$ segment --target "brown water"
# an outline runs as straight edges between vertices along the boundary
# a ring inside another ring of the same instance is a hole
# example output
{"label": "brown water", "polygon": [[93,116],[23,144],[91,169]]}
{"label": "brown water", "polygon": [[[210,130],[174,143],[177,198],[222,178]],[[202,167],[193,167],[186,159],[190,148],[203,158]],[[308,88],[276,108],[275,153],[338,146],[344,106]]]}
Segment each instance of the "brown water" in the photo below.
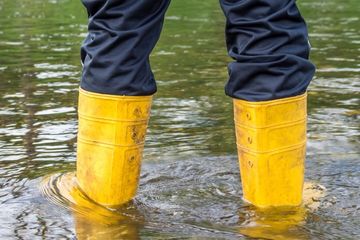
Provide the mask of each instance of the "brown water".
{"label": "brown water", "polygon": [[[311,43],[313,47],[312,58],[318,70],[309,92],[308,150],[306,180],[312,183],[306,190],[306,206],[295,209],[263,211],[252,208],[242,201],[235,145],[231,99],[223,95],[223,88],[227,75],[226,64],[230,61],[226,55],[223,30],[224,20],[217,1],[172,0],[161,39],[151,58],[159,89],[155,99],[148,133],[139,193],[134,201],[121,209],[106,209],[92,203],[77,190],[71,174],[61,174],[74,171],[77,127],[76,102],[80,72],[79,47],[86,34],[86,15],[79,1],[67,0],[0,0],[0,239],[142,239],[360,239],[360,233],[360,97],[360,3],[356,0],[298,1],[309,26]],[[63,188],[56,188],[60,184]]]}

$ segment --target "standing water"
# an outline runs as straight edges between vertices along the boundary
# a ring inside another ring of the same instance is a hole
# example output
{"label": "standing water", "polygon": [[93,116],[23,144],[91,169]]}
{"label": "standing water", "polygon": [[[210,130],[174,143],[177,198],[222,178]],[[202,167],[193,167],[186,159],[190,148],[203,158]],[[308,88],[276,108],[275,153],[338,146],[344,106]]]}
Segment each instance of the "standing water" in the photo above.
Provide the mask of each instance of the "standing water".
{"label": "standing water", "polygon": [[360,5],[358,0],[297,1],[308,23],[312,48],[312,59],[319,69],[309,91],[308,150],[304,207],[266,211],[253,208],[242,201],[233,125],[232,101],[222,93],[227,77],[226,65],[230,60],[226,54],[224,38],[224,18],[216,1],[173,0],[167,15],[163,34],[151,58],[159,90],[155,97],[145,150],[139,192],[135,200],[120,209],[107,209],[92,203],[76,187],[74,180],[77,122],[76,103],[80,74],[79,46],[86,35],[86,14],[79,0],[0,0],[0,239],[217,239],[360,239],[360,233],[360,57]]}

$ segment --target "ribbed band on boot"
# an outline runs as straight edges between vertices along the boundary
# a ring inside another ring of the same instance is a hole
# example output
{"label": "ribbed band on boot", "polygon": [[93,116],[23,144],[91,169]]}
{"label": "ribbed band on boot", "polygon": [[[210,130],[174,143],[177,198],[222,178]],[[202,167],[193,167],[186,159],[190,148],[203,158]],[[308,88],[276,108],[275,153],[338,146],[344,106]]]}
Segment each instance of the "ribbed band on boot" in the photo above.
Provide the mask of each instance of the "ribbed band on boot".
{"label": "ribbed band on boot", "polygon": [[307,94],[304,94],[299,96],[269,101],[257,102],[250,102],[242,100],[234,99],[234,111],[237,145],[244,199],[249,202],[259,207],[280,206],[293,206],[300,205],[302,201],[302,192],[304,176],[304,164],[306,149]]}
{"label": "ribbed band on boot", "polygon": [[77,179],[80,187],[89,198],[102,205],[113,206],[122,204],[132,199],[136,193],[138,184],[144,143],[150,112],[152,96],[122,96],[92,93],[81,89],[79,91],[79,105],[78,109],[79,117],[79,122],[77,160]]}

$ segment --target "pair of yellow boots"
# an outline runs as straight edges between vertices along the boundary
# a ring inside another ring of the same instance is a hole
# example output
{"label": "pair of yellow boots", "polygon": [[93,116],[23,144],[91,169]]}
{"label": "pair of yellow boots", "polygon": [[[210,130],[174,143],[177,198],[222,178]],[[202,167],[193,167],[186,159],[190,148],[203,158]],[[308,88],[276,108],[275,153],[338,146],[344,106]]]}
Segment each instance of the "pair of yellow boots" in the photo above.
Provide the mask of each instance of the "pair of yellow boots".
{"label": "pair of yellow boots", "polygon": [[[252,102],[234,99],[234,111],[238,154],[243,188],[244,200],[259,207],[280,206],[295,206],[301,204],[304,172],[304,165],[306,142],[306,94],[299,96],[270,101]],[[119,96],[93,93],[80,89],[79,98],[79,121],[78,144],[77,175],[78,184],[87,196],[99,204],[107,206],[116,206],[127,202],[135,196],[139,180],[142,154],[152,100],[152,96]]]}

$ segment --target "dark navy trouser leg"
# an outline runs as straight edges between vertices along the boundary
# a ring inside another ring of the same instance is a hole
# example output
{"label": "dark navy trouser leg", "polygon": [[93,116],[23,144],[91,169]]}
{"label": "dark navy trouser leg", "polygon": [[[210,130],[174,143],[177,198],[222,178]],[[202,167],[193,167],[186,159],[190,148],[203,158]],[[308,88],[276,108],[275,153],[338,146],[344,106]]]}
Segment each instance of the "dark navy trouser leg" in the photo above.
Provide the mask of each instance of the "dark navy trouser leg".
{"label": "dark navy trouser leg", "polygon": [[307,35],[307,27],[297,8],[295,0],[220,0],[221,6],[227,19],[226,30],[226,40],[229,54],[235,61],[229,64],[229,80],[225,88],[226,94],[234,98],[243,99],[249,101],[262,101],[295,96],[305,92],[314,74],[315,68],[312,63],[308,60],[309,54],[309,47]]}
{"label": "dark navy trouser leg", "polygon": [[81,51],[81,57],[84,65],[81,86],[84,89],[93,92],[108,94],[125,95],[150,95],[156,92],[156,84],[150,67],[149,56],[159,38],[163,23],[165,12],[171,0],[81,0],[89,13],[89,33],[83,44]]}

